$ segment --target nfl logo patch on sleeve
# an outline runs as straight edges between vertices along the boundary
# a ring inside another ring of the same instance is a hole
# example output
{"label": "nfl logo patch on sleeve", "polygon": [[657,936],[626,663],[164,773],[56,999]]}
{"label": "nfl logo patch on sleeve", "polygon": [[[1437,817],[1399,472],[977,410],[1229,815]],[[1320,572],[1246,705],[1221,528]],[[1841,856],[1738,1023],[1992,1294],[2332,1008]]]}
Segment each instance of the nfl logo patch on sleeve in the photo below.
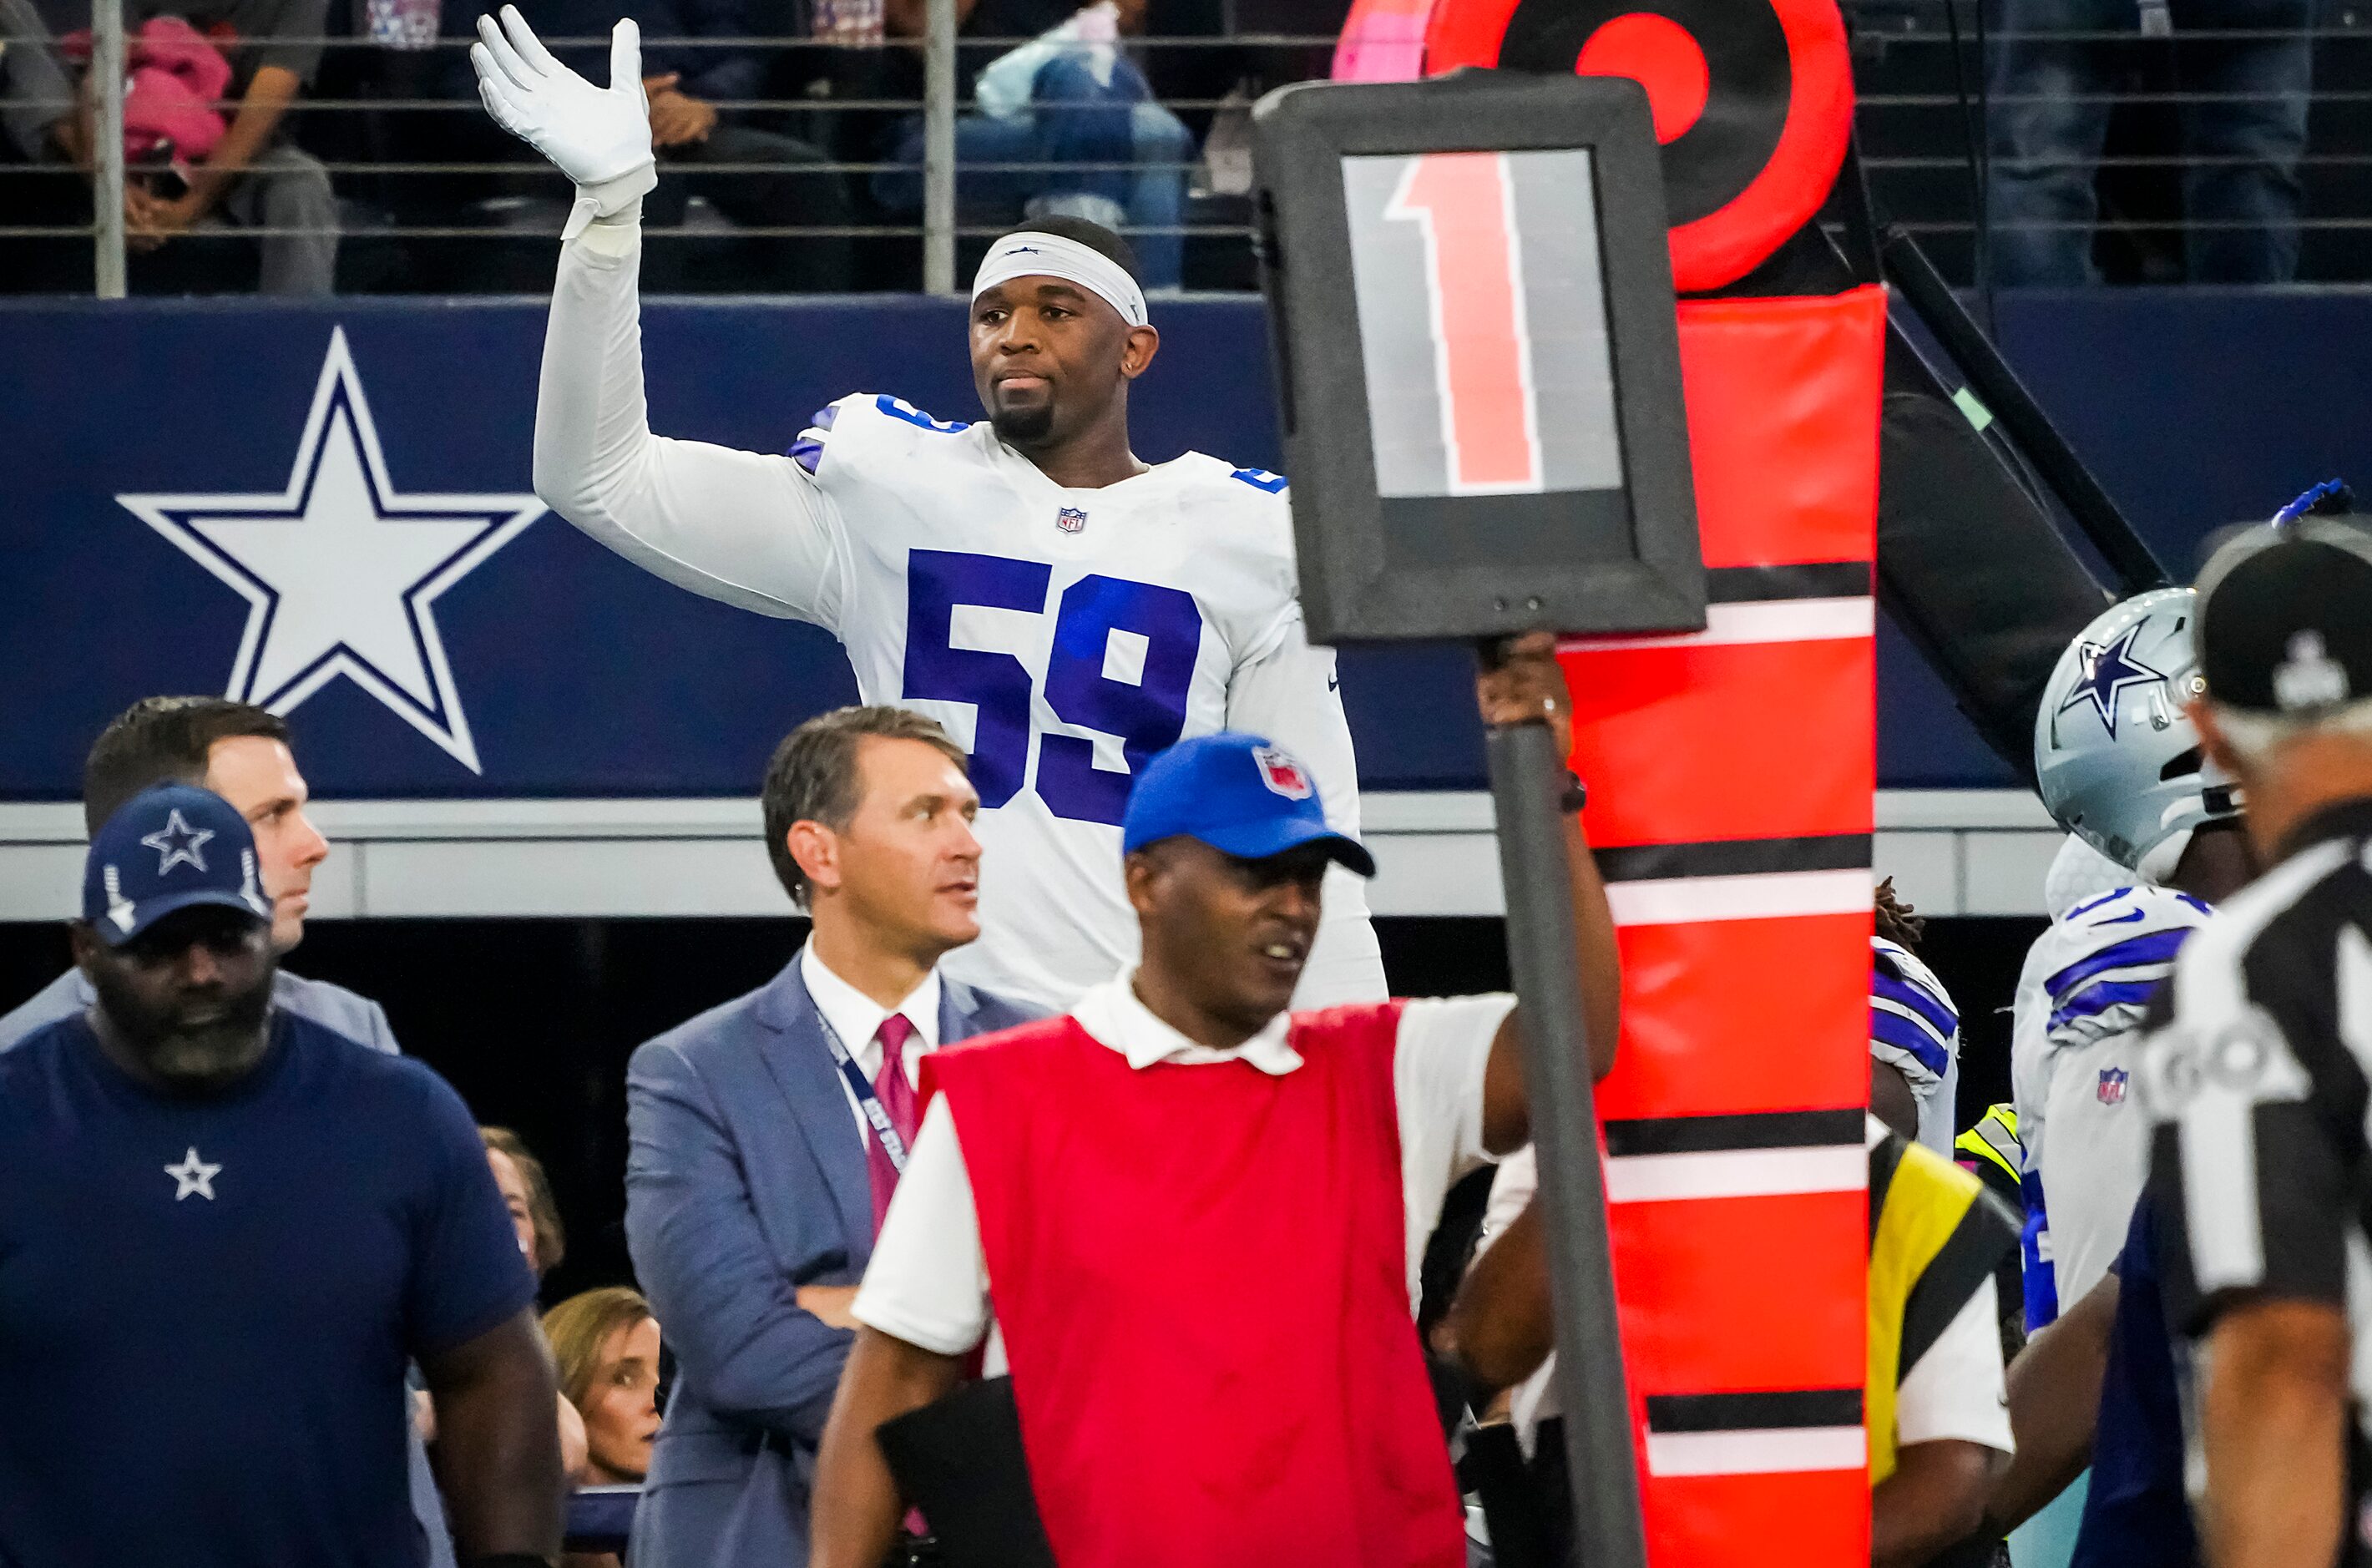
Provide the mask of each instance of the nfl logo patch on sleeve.
{"label": "nfl logo patch on sleeve", "polygon": [[2110,1067],[2099,1070],[2096,1092],[2098,1101],[2104,1105],[2116,1105],[2125,1100],[2129,1075],[2127,1070]]}

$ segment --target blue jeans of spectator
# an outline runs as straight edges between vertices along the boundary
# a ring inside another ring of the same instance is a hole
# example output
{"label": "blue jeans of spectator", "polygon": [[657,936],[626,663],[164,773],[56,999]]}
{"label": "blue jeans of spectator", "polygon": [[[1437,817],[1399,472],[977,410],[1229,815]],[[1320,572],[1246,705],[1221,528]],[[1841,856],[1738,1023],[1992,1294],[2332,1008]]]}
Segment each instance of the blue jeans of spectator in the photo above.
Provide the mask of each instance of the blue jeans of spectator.
{"label": "blue jeans of spectator", "polygon": [[[1146,288],[1177,287],[1182,275],[1182,223],[1192,134],[1152,94],[1142,75],[1124,58],[1116,63],[1110,83],[1099,83],[1084,57],[1065,54],[1048,62],[1032,80],[1030,112],[1007,120],[968,114],[956,126],[959,211],[983,222],[1008,222],[1034,203],[1041,209],[1122,219]],[[876,172],[876,198],[893,211],[913,212],[921,208],[923,125],[918,116],[903,128],[896,168]]]}
{"label": "blue jeans of spectator", "polygon": [[[2177,77],[2186,99],[2179,110],[2186,164],[2182,180],[2187,270],[2193,282],[2287,282],[2296,274],[2302,193],[2297,167],[2305,145],[2311,73],[2310,0],[2170,0]],[[2136,0],[1997,0],[1988,128],[1991,184],[1988,199],[1993,281],[2005,285],[2077,285],[2099,281],[2090,254],[2098,206],[2094,182],[2110,114],[2114,64],[2129,42],[2048,37],[2055,33],[2120,33],[2140,40]],[[2240,39],[2186,38],[2187,31],[2284,29],[2290,36]]]}

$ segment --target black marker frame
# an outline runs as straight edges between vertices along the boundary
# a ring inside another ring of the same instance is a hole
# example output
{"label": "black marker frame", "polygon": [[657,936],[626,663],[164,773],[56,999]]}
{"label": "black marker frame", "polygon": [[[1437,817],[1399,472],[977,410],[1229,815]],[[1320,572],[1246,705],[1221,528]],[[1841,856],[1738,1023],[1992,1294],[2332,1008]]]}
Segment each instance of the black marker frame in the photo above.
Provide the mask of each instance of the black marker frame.
{"label": "black marker frame", "polygon": [[[1705,592],[1690,464],[1660,168],[1645,89],[1629,78],[1468,71],[1411,84],[1298,84],[1267,95],[1253,111],[1262,263],[1292,492],[1303,610],[1315,642],[1468,637],[1535,629],[1598,633],[1695,630],[1703,626]],[[1579,149],[1591,152],[1622,489],[1385,498],[1378,494],[1343,168],[1349,156]]]}

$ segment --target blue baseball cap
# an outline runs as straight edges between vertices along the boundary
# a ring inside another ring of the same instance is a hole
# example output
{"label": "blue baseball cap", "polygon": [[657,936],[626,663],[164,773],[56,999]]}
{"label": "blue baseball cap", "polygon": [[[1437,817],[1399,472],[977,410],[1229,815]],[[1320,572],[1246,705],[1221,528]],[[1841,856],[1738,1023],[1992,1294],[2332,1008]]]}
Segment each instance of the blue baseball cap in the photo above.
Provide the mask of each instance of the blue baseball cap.
{"label": "blue baseball cap", "polygon": [[1327,825],[1314,779],[1306,767],[1282,749],[1255,735],[1224,731],[1180,742],[1151,760],[1138,778],[1128,799],[1122,824],[1124,854],[1170,837],[1188,836],[1240,859],[1262,859],[1308,843],[1322,844],[1333,859],[1364,877],[1375,875],[1375,861],[1361,844]]}
{"label": "blue baseball cap", "polygon": [[187,907],[211,905],[235,909],[262,923],[272,919],[273,907],[261,889],[256,849],[250,826],[229,803],[209,790],[174,783],[152,787],[122,805],[93,837],[87,859],[82,917],[109,946],[120,946],[138,936],[163,917]]}

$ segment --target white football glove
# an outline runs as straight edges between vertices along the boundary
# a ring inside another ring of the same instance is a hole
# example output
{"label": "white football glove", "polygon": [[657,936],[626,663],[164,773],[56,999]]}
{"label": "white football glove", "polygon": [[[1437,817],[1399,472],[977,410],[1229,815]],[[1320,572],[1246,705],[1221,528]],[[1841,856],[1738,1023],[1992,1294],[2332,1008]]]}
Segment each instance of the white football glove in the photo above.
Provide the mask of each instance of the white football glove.
{"label": "white football glove", "polygon": [[596,217],[607,217],[626,208],[656,185],[655,161],[642,74],[638,28],[631,17],[618,21],[611,37],[610,86],[599,89],[556,59],[537,37],[514,5],[501,8],[501,25],[483,14],[477,21],[480,41],[470,48],[483,103],[496,122],[534,147],[579,187],[579,198],[563,237],[573,238]]}

